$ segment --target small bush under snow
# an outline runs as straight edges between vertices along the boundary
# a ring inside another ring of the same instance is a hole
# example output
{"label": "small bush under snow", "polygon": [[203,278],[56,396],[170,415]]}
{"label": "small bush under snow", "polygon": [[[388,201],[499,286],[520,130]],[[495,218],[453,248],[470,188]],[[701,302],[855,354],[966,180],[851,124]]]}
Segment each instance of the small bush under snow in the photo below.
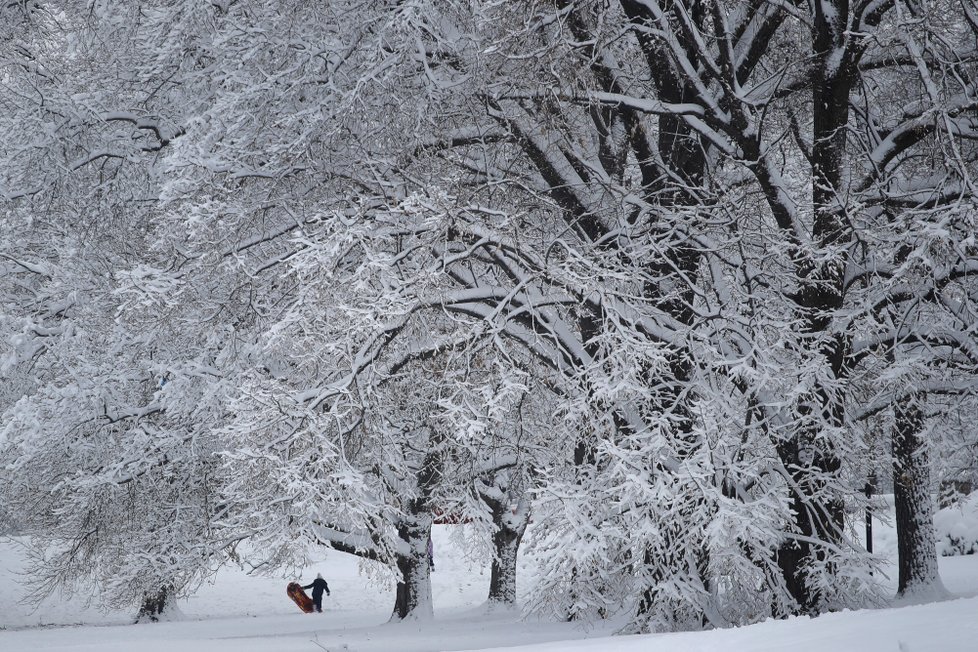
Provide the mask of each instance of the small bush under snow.
{"label": "small bush under snow", "polygon": [[973,494],[964,498],[958,503],[950,507],[938,511],[935,515],[935,526],[937,538],[937,550],[940,555],[945,556],[972,555],[978,552],[978,494]]}

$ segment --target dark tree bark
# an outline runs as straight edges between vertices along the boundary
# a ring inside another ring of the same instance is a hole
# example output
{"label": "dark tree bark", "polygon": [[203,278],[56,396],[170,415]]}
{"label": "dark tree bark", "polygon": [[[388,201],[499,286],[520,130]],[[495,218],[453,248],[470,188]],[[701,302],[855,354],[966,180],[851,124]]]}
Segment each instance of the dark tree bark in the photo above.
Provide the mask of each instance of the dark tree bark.
{"label": "dark tree bark", "polygon": [[404,506],[407,513],[405,519],[397,525],[398,536],[404,544],[394,561],[400,574],[395,599],[392,620],[402,620],[418,612],[421,617],[430,617],[432,613],[431,599],[430,572],[427,556],[427,543],[430,537],[433,518],[433,496],[442,477],[443,465],[443,437],[433,433],[429,441],[429,450],[425,455],[416,476],[417,490],[414,497]]}
{"label": "dark tree bark", "polygon": [[483,499],[491,508],[495,529],[493,536],[494,556],[491,566],[490,584],[488,598],[489,604],[509,607],[516,606],[517,575],[517,562],[518,552],[529,518],[529,508],[526,499],[520,501],[515,513],[511,513],[506,501],[486,499],[483,495]]}
{"label": "dark tree bark", "polygon": [[430,521],[426,527],[401,525],[398,529],[399,538],[407,544],[410,553],[397,555],[396,565],[401,576],[397,584],[392,620],[402,620],[409,617],[418,609],[430,610],[430,569],[428,564],[426,547],[430,531]]}
{"label": "dark tree bark", "polygon": [[148,621],[157,622],[167,609],[172,606],[173,594],[173,589],[169,586],[165,585],[153,592],[148,592],[144,594],[142,603],[135,621],[136,623]]}
{"label": "dark tree bark", "polygon": [[[865,546],[868,553],[872,553],[874,548],[873,536],[872,511],[870,504],[867,504],[865,515],[865,538],[866,542]],[[876,494],[878,484],[876,470],[870,473],[864,488],[864,492],[868,500]]]}
{"label": "dark tree bark", "polygon": [[930,466],[926,443],[922,438],[923,415],[917,398],[913,397],[906,402],[898,404],[895,408],[895,422],[892,440],[892,452],[894,496],[898,545],[898,595],[906,595],[923,591],[944,591],[939,574],[933,518],[934,505],[930,492]]}
{"label": "dark tree bark", "polygon": [[[849,255],[843,245],[851,237],[843,204],[846,139],[851,96],[859,78],[858,63],[865,47],[859,37],[848,34],[846,25],[850,12],[849,0],[828,0],[813,5],[812,51],[819,61],[812,79],[813,138],[811,152],[813,209],[812,243],[817,249],[809,252],[799,247],[794,255],[799,287],[795,299],[805,338],[812,342],[811,358],[825,360],[831,377],[842,381],[850,372],[850,341],[846,335],[830,335],[832,315],[845,303],[845,273]],[[824,497],[827,481],[839,472],[842,463],[832,450],[820,444],[819,430],[825,426],[838,427],[845,421],[842,399],[829,388],[817,385],[796,410],[803,425],[792,439],[778,446],[781,460],[790,471],[796,488],[792,492],[793,529],[800,537],[787,536],[776,557],[786,586],[797,605],[797,613],[817,614],[821,611],[821,595],[805,581],[812,564],[824,560],[826,549],[808,542],[815,540],[832,544],[841,540],[844,527],[844,512],[841,498]],[[835,246],[838,252],[826,261],[825,250]]]}
{"label": "dark tree bark", "polygon": [[[841,469],[841,460],[831,453],[821,450],[816,441],[817,433],[813,428],[804,428],[788,441],[781,442],[778,447],[779,456],[790,471],[795,488],[790,495],[791,510],[794,518],[793,533],[800,536],[788,534],[777,552],[777,559],[786,588],[796,604],[796,613],[814,615],[821,612],[820,602],[822,595],[807,582],[807,576],[813,563],[824,561],[826,552],[823,546],[812,545],[811,541],[837,542],[841,539],[844,526],[844,506],[841,498],[825,497],[826,480]],[[805,418],[812,418],[806,411],[819,410],[829,423],[841,421],[841,404],[827,392],[816,391],[812,399],[816,404],[803,406],[799,414]]]}
{"label": "dark tree bark", "polygon": [[494,556],[491,566],[490,584],[488,598],[489,603],[499,605],[512,606],[516,604],[517,573],[517,555],[523,532],[501,526],[493,536]]}
{"label": "dark tree bark", "polygon": [[[706,173],[707,147],[683,116],[659,115],[656,148],[664,169],[653,176],[643,169],[643,190],[647,203],[663,207],[666,214],[681,215],[681,209],[698,205]],[[646,261],[645,270],[649,281],[645,283],[644,293],[657,309],[690,328],[694,322],[694,292],[686,279],[697,279],[702,254],[688,237],[680,223],[683,218],[675,217],[676,224],[667,220],[652,224],[652,229],[660,238],[664,254],[661,259]],[[638,27],[637,36],[657,98],[665,102],[680,104],[699,100],[698,92],[694,85],[667,63],[671,57],[668,47],[644,28],[656,25],[648,8],[633,0],[621,0],[621,6],[630,21]],[[684,347],[677,347],[669,353],[669,375],[657,381],[659,410],[673,417],[673,428],[691,452],[700,445],[694,439],[689,387],[694,365],[690,351]],[[705,5],[698,0],[687,3],[659,0],[660,9],[678,20],[680,12],[688,10],[694,23],[705,27],[706,14]],[[662,572],[655,572],[638,603],[638,620],[646,620],[660,601],[659,583],[667,579]],[[696,568],[686,568],[685,560],[676,560],[675,572],[698,574],[704,587],[709,587],[709,551],[699,542],[694,541]],[[652,551],[646,550],[643,564],[661,569],[663,560],[655,559]],[[690,59],[696,60],[691,43],[686,49]],[[702,614],[701,622],[708,622],[707,614]]]}

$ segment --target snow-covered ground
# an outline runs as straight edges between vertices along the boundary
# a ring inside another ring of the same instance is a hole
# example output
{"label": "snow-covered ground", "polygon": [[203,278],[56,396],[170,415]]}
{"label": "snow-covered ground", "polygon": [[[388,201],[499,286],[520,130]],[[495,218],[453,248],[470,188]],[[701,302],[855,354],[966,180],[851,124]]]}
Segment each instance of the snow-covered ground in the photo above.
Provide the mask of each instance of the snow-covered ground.
{"label": "snow-covered ground", "polygon": [[[608,650],[655,652],[757,652],[783,650],[794,652],[867,652],[978,651],[978,555],[940,558],[943,581],[955,599],[928,604],[829,614],[816,619],[796,618],[734,629],[692,633],[610,637],[619,623],[592,625],[523,621],[514,613],[486,613],[482,606],[489,581],[485,564],[469,560],[449,538],[451,526],[438,526],[434,534],[437,570],[433,575],[435,619],[432,623],[387,623],[393,599],[392,587],[374,585],[360,574],[357,559],[333,551],[308,568],[301,579],[307,583],[320,571],[329,580],[332,596],[325,599],[325,614],[300,614],[284,593],[288,578],[255,577],[233,568],[225,569],[180,607],[185,619],[173,622],[131,625],[132,612],[102,613],[78,596],[70,600],[53,597],[36,610],[20,602],[26,590],[20,583],[23,560],[17,541],[0,541],[0,649],[4,652],[131,652],[300,652],[305,651],[356,652],[501,649],[519,647],[522,652],[596,652]],[[892,557],[896,539],[891,525],[875,523],[876,550]]]}

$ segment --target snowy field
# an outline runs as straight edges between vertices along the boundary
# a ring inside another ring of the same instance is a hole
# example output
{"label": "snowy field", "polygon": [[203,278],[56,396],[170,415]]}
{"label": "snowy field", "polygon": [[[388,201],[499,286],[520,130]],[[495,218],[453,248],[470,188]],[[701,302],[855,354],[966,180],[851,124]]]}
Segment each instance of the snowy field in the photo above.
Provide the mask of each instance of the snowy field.
{"label": "snowy field", "polygon": [[[175,622],[131,625],[132,612],[102,613],[77,596],[70,600],[52,598],[35,611],[20,601],[26,591],[19,582],[23,561],[17,541],[0,541],[0,651],[183,652],[354,652],[519,649],[523,652],[597,652],[607,650],[655,652],[760,652],[786,650],[793,652],[910,652],[933,651],[968,652],[978,650],[978,555],[940,558],[943,579],[953,598],[942,602],[826,615],[816,619],[796,618],[729,630],[610,638],[618,623],[584,627],[575,624],[523,621],[514,613],[486,613],[482,607],[488,585],[488,568],[467,558],[450,539],[450,526],[438,526],[435,531],[436,571],[433,575],[435,621],[428,623],[387,623],[393,599],[392,587],[376,586],[359,574],[358,560],[335,551],[308,568],[301,579],[308,584],[321,571],[329,583],[333,595],[324,600],[325,614],[301,614],[285,595],[286,578],[253,577],[233,568],[224,569],[196,595],[179,606],[185,618]],[[876,550],[892,556],[896,541],[892,528],[876,522]]]}

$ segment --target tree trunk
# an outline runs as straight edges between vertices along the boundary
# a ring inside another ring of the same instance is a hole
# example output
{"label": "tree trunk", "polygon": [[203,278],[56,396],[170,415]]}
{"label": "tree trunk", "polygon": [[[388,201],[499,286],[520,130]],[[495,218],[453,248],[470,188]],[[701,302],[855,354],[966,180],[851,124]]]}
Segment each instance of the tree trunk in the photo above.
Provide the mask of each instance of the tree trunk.
{"label": "tree trunk", "polygon": [[[788,593],[795,602],[799,611],[803,613],[808,611],[811,598],[804,582],[804,566],[810,552],[810,546],[806,541],[788,539],[779,547],[776,557]],[[810,528],[807,520],[803,516],[805,512],[804,502],[797,492],[791,492],[791,511],[794,516],[795,526],[799,533],[806,536],[811,536]]]}
{"label": "tree trunk", "polygon": [[923,425],[923,415],[917,399],[913,397],[895,408],[895,425],[892,442],[894,496],[898,545],[898,596],[925,593],[945,593],[939,574],[933,516],[933,501],[930,494],[930,467],[926,444],[921,436]]}
{"label": "tree trunk", "polygon": [[491,605],[514,606],[516,602],[517,560],[517,553],[523,533],[504,528],[500,528],[493,536],[495,555],[491,565],[491,570],[488,600]]}
{"label": "tree trunk", "polygon": [[427,553],[427,545],[431,535],[433,503],[432,498],[434,491],[442,477],[442,452],[443,436],[432,434],[429,443],[430,448],[425,455],[416,477],[417,495],[406,504],[407,517],[397,525],[398,536],[402,544],[396,556],[396,566],[400,574],[391,620],[418,619],[429,620],[433,618],[430,575],[430,570]]}
{"label": "tree trunk", "polygon": [[[873,535],[872,512],[871,504],[868,502],[865,512],[865,538],[866,542],[865,546],[868,553],[873,553],[874,548]],[[872,471],[870,474],[864,487],[864,492],[868,501],[870,501],[876,492],[878,483],[876,471]]]}
{"label": "tree trunk", "polygon": [[[816,344],[805,357],[828,362],[827,377],[840,381],[848,375],[850,343],[846,334],[820,339],[831,331],[833,313],[844,305],[848,247],[842,245],[851,237],[845,207],[840,205],[846,168],[845,160],[851,95],[858,76],[857,61],[861,50],[855,48],[845,28],[850,14],[848,0],[826,0],[813,4],[812,50],[817,62],[812,79],[813,137],[811,150],[813,218],[811,251],[801,246],[792,253],[799,288],[795,296],[803,334]],[[825,488],[837,477],[842,466],[831,447],[819,444],[824,427],[840,427],[845,421],[844,406],[835,391],[818,380],[812,392],[796,407],[800,425],[792,440],[778,445],[779,457],[792,474],[791,505],[794,523],[776,555],[787,590],[796,604],[796,612],[812,615],[821,612],[823,598],[806,577],[826,557],[828,547],[809,543],[818,540],[833,545],[843,538],[844,512],[841,497],[825,496]],[[834,247],[836,254],[825,256]],[[843,54],[838,62],[832,57]]]}
{"label": "tree trunk", "polygon": [[164,613],[171,605],[173,595],[173,591],[171,587],[165,585],[153,592],[148,592],[144,594],[142,603],[135,621],[137,623],[146,621],[157,622]]}
{"label": "tree trunk", "polygon": [[827,479],[839,472],[841,461],[833,455],[825,455],[815,450],[811,433],[801,433],[778,447],[779,454],[787,467],[793,469],[792,478],[798,489],[791,492],[790,503],[794,522],[792,531],[798,538],[788,534],[777,552],[777,561],[787,590],[796,605],[790,611],[797,614],[816,615],[822,611],[822,596],[806,579],[814,563],[824,561],[826,550],[824,546],[814,546],[809,542],[818,541],[833,544],[841,540],[844,529],[844,505],[840,499],[822,497]]}
{"label": "tree trunk", "polygon": [[414,527],[403,525],[398,528],[399,537],[406,545],[409,552],[397,556],[396,565],[400,575],[397,587],[392,620],[414,619],[419,620],[430,620],[433,616],[430,576],[430,569],[427,556],[427,542],[430,535],[430,521],[426,527]]}
{"label": "tree trunk", "polygon": [[[697,205],[707,169],[707,146],[684,117],[661,115],[658,119],[657,150],[666,173],[648,177],[643,189],[646,201],[664,208],[666,216],[673,210]],[[658,235],[663,255],[646,263],[643,294],[654,306],[690,328],[695,320],[695,293],[688,280],[698,278],[702,253],[670,219],[657,220],[653,217],[649,227]],[[686,537],[695,552],[696,563],[690,564],[688,559],[665,559],[646,548],[642,564],[653,569],[639,599],[635,621],[640,624],[634,633],[649,631],[651,622],[655,619],[672,621],[671,627],[683,628],[679,621],[705,623],[710,620],[708,604],[693,605],[664,596],[658,585],[678,578],[695,578],[702,588],[710,586],[709,553],[696,532],[666,532],[667,537]],[[669,373],[655,380],[655,410],[671,417],[674,436],[691,455],[701,445],[693,435],[692,395],[690,391],[694,362],[689,348],[680,344],[668,353]],[[693,83],[666,63],[671,56],[665,43],[643,29],[637,34],[658,99],[676,103],[695,102],[699,92]],[[702,27],[706,24],[705,2],[693,2],[685,9],[674,3],[660,3],[660,7],[675,20],[682,20],[679,15],[688,9],[691,20]],[[644,3],[628,0],[621,3],[627,17],[635,25],[655,25],[655,19]],[[695,46],[688,42],[683,49],[694,59]]]}
{"label": "tree trunk", "polygon": [[518,551],[529,519],[529,508],[526,499],[521,499],[515,514],[509,513],[508,506],[503,502],[490,503],[496,531],[493,535],[494,555],[491,567],[490,583],[488,599],[489,604],[512,608],[516,603],[517,573],[517,561]]}

